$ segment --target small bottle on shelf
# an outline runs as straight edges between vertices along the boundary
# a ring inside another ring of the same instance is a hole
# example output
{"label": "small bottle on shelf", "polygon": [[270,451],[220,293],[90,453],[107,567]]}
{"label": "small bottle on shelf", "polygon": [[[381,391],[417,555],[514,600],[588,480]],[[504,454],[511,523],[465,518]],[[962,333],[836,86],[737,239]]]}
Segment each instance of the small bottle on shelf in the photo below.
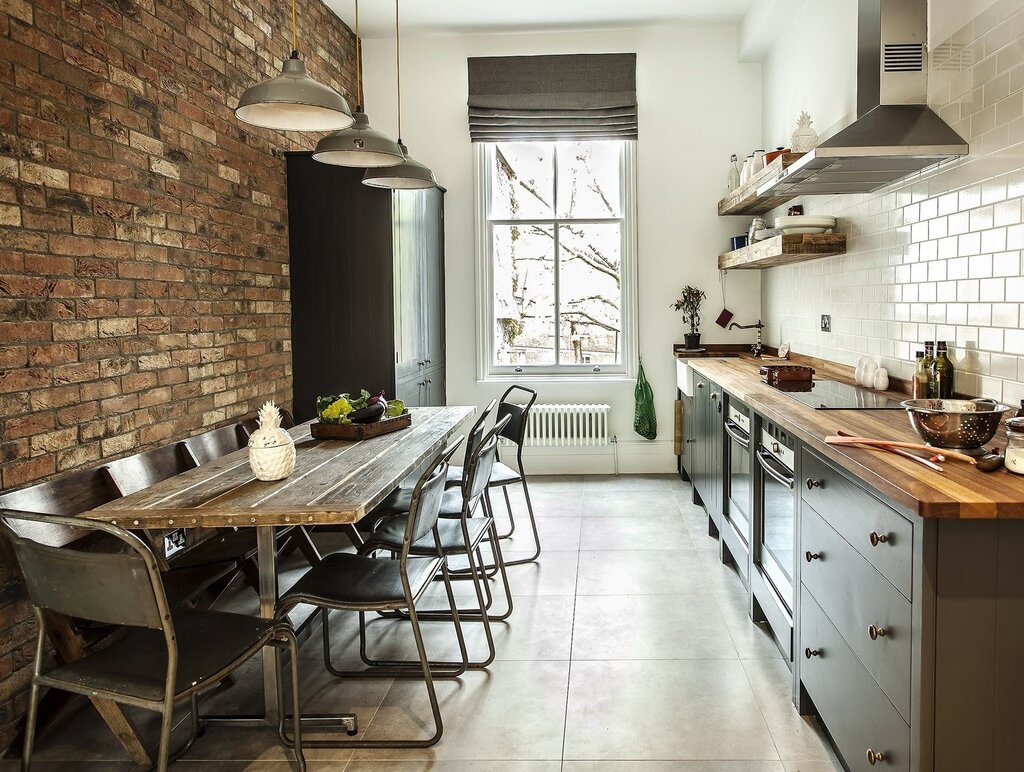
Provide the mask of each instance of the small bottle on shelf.
{"label": "small bottle on shelf", "polygon": [[732,154],[730,158],[730,163],[727,181],[727,194],[736,190],[740,185],[740,170],[737,154]]}
{"label": "small bottle on shelf", "polygon": [[1021,406],[1015,413],[1014,417],[1024,418],[1024,398],[1021,401]]}
{"label": "small bottle on shelf", "polygon": [[912,393],[913,399],[924,399],[928,398],[929,373],[925,363],[925,352],[919,350],[916,354],[916,362],[914,375],[912,383]]}
{"label": "small bottle on shelf", "polygon": [[943,341],[937,341],[937,351],[933,367],[935,380],[936,398],[943,399],[949,399],[953,397],[954,391],[954,367],[947,354],[947,343]]}
{"label": "small bottle on shelf", "polygon": [[937,394],[935,389],[934,370],[934,341],[925,341],[925,348],[923,366],[928,376],[928,382],[925,397],[932,399],[937,398]]}

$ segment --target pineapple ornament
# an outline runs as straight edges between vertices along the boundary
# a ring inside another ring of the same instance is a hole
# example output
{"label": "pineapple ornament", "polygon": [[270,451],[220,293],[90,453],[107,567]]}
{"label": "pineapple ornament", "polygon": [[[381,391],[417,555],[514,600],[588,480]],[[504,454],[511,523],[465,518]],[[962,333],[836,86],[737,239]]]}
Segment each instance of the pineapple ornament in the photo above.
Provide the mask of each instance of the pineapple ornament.
{"label": "pineapple ornament", "polygon": [[265,481],[274,481],[287,478],[295,468],[296,451],[293,438],[281,425],[281,414],[274,401],[267,401],[258,412],[259,427],[251,436],[248,444],[250,465],[257,479]]}
{"label": "pineapple ornament", "polygon": [[807,112],[803,110],[800,114],[797,121],[797,127],[793,134],[791,139],[793,152],[798,153],[805,153],[811,151],[816,147],[818,140],[818,134],[811,126],[812,120]]}

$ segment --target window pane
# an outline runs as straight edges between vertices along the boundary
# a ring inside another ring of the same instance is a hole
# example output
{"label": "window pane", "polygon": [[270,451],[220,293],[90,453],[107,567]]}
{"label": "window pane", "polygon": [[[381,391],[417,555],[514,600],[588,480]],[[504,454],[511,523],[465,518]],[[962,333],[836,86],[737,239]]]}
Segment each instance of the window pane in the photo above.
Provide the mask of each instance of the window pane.
{"label": "window pane", "polygon": [[598,218],[617,217],[621,215],[620,165],[623,146],[621,142],[607,141],[599,142],[564,142],[558,144],[558,218]]}
{"label": "window pane", "polygon": [[531,143],[497,143],[493,149],[490,218],[496,220],[529,219],[551,218],[554,210],[554,147],[552,143],[535,142]]}
{"label": "window pane", "polygon": [[561,303],[559,325],[560,360],[562,364],[611,364],[620,362],[619,352],[621,327],[621,226],[616,224],[577,224],[560,226],[559,294]]}
{"label": "window pane", "polygon": [[550,225],[497,225],[493,227],[495,337],[495,364],[505,366],[555,364],[554,238],[554,228]]}

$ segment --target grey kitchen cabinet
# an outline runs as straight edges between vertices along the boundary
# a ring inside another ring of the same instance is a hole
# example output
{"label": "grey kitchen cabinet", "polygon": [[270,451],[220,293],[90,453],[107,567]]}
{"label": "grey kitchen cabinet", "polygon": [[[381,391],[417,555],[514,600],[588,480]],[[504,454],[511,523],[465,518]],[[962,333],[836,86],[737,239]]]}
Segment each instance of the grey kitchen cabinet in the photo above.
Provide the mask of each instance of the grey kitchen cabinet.
{"label": "grey kitchen cabinet", "polygon": [[723,407],[723,391],[719,386],[700,376],[695,376],[694,413],[693,473],[691,477],[695,494],[695,502],[703,505],[716,531],[721,529],[724,492],[723,443],[724,430]]}
{"label": "grey kitchen cabinet", "polygon": [[685,478],[692,482],[695,473],[694,464],[697,455],[696,446],[697,441],[696,432],[695,399],[679,391],[679,398],[681,402],[682,424],[682,435],[681,452],[679,458],[679,467]]}

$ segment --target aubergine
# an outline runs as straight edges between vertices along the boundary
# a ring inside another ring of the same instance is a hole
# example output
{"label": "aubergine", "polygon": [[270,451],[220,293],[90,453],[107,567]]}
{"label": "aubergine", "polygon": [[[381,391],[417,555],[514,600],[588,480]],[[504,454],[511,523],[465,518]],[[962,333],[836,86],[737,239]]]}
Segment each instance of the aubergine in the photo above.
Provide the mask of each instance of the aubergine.
{"label": "aubergine", "polygon": [[386,409],[387,401],[385,397],[385,392],[386,391],[382,390],[375,395],[369,398],[367,402],[367,406],[375,404],[384,404]]}
{"label": "aubergine", "polygon": [[361,423],[363,424],[376,422],[383,416],[386,409],[385,405],[380,403],[374,403],[350,413],[347,417],[354,423]]}

